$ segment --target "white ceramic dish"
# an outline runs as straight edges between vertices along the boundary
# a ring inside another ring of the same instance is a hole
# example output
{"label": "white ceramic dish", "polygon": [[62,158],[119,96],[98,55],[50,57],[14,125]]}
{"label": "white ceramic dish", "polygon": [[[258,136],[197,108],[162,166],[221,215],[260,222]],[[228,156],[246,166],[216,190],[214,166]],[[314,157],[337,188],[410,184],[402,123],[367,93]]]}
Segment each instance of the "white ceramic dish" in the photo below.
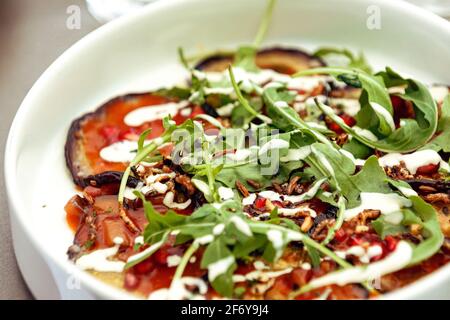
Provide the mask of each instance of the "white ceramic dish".
{"label": "white ceramic dish", "polygon": [[[76,192],[64,164],[63,146],[69,124],[76,117],[114,96],[132,91],[141,91],[176,82],[186,74],[177,63],[176,48],[181,45],[190,53],[198,52],[198,48],[215,49],[233,47],[237,44],[251,41],[264,8],[262,0],[197,0],[191,1],[173,0],[157,2],[136,15],[128,16],[103,26],[80,41],[58,58],[40,78],[29,92],[18,111],[10,132],[5,155],[5,172],[15,250],[22,273],[36,298],[131,298],[128,294],[105,284],[78,269],[68,261],[65,252],[74,237],[65,222],[64,204]],[[408,75],[412,75],[425,82],[450,83],[450,23],[438,17],[400,1],[380,0],[341,0],[337,1],[315,0],[280,0],[276,8],[266,44],[292,44],[311,49],[320,45],[331,45],[363,50],[376,68],[389,65]],[[438,271],[403,289],[386,296],[393,299],[428,298],[450,298],[450,264]],[[370,30],[366,25],[367,19],[380,9],[381,30]]]}

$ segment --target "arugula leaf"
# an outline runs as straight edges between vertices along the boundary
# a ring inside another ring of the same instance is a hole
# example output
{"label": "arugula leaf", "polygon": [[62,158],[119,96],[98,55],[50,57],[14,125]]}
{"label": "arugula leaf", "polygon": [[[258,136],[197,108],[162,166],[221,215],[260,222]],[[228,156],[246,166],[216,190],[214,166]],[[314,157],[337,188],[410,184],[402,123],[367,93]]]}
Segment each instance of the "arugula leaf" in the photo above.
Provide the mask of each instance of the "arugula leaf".
{"label": "arugula leaf", "polygon": [[263,19],[262,19],[256,36],[252,45],[248,46],[249,45],[239,47],[236,53],[235,58],[234,66],[242,68],[248,71],[258,71],[259,69],[256,65],[255,59],[257,53],[257,49],[261,44],[267,32],[271,19],[276,0],[269,0],[264,15]]}
{"label": "arugula leaf", "polygon": [[[223,238],[219,237],[208,245],[203,255],[201,262],[201,268],[208,268],[209,272],[208,274],[210,283],[216,291],[227,297],[232,296],[234,284],[233,281],[232,276],[237,267],[234,255],[232,253],[228,248]],[[227,267],[225,271],[216,276],[214,272],[211,272],[211,267],[216,264],[215,268],[220,269],[224,265]]]}
{"label": "arugula leaf", "polygon": [[238,48],[238,49],[235,56],[234,66],[237,67],[241,68],[247,71],[254,72],[260,71],[256,64],[255,61],[257,50],[257,48],[252,46],[242,46]]}
{"label": "arugula leaf", "polygon": [[386,221],[385,216],[381,215],[381,216],[372,222],[371,224],[374,229],[381,238],[382,239],[389,235],[396,235],[401,234],[407,231],[407,230],[403,224],[393,224]]}
{"label": "arugula leaf", "polygon": [[347,151],[351,153],[355,158],[360,159],[366,159],[369,155],[373,154],[373,150],[369,147],[360,142],[356,139],[352,139],[346,143],[342,146],[342,149]]}
{"label": "arugula leaf", "polygon": [[369,74],[361,70],[349,68],[327,67],[322,67],[299,72],[293,77],[298,76],[318,74],[329,74],[350,85],[360,87],[363,89],[359,100],[361,109],[356,116],[358,126],[372,131],[382,136],[389,136],[395,129],[395,127],[392,115],[393,109],[388,92],[381,78]]}
{"label": "arugula leaf", "polygon": [[413,246],[413,255],[409,265],[416,264],[430,257],[439,250],[443,243],[444,239],[437,217],[437,214],[433,206],[427,203],[421,198],[418,196],[411,196],[409,199],[411,200],[413,205],[411,210],[422,220],[422,234],[425,239],[419,244]]}
{"label": "arugula leaf", "polygon": [[356,57],[349,49],[341,49],[325,47],[324,48],[320,48],[313,53],[314,56],[326,59],[327,56],[333,58],[333,56],[341,56],[347,59],[347,66],[351,68],[356,68],[364,71],[368,73],[373,72],[365,57],[361,51]]}
{"label": "arugula leaf", "polygon": [[450,152],[450,142],[449,144],[450,138],[450,95],[446,95],[448,96],[445,98],[441,107],[441,115],[438,122],[437,132],[438,134],[433,138],[424,146],[420,149],[426,150],[424,149],[431,149],[437,152],[442,151],[446,152]]}
{"label": "arugula leaf", "polygon": [[301,119],[297,112],[284,101],[283,101],[277,88],[270,87],[263,90],[263,97],[266,107],[267,114],[272,121],[272,125],[284,131],[290,131],[294,129],[298,129],[315,139],[330,146],[334,145],[328,140],[326,136],[310,127],[305,121]]}
{"label": "arugula leaf", "polygon": [[[437,120],[426,129],[421,129],[416,121],[411,119],[405,119],[405,125],[399,128],[386,138],[379,140],[374,140],[369,138],[364,134],[347,125],[343,120],[334,113],[333,109],[317,100],[316,101],[318,107],[347,133],[352,135],[356,139],[362,143],[372,148],[387,152],[399,152],[403,153],[413,151],[417,149],[426,143],[434,132],[437,122]],[[430,112],[436,114],[435,110]]]}

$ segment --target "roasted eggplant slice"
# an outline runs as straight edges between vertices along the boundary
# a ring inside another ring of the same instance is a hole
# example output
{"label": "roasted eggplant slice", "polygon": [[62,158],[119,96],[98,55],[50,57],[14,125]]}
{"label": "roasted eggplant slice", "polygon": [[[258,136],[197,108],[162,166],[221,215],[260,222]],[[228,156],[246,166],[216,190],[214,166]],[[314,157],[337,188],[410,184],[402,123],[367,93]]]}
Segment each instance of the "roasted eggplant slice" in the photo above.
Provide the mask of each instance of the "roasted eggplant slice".
{"label": "roasted eggplant slice", "polygon": [[[66,162],[75,183],[80,186],[86,186],[89,180],[88,176],[93,176],[108,171],[123,171],[126,167],[127,163],[115,163],[103,160],[100,156],[100,150],[105,147],[124,139],[137,139],[140,133],[149,128],[153,129],[149,137],[150,138],[158,137],[163,131],[162,123],[160,119],[137,127],[129,127],[123,121],[126,114],[133,110],[144,106],[157,105],[169,102],[175,100],[158,94],[148,93],[132,94],[117,97],[100,106],[96,111],[87,114],[77,119],[71,124],[65,146],[65,154]],[[173,119],[180,123],[186,119],[177,119],[178,115]],[[101,179],[111,175],[101,176]]]}
{"label": "roasted eggplant slice", "polygon": [[297,49],[274,47],[275,48],[270,48],[259,51],[256,57],[256,64],[261,68],[269,68],[281,73],[292,74],[307,69],[325,66],[325,64],[323,60],[317,57],[312,56],[305,52]]}
{"label": "roasted eggplant slice", "polygon": [[430,190],[434,192],[450,193],[450,182],[448,181],[442,180],[420,179],[410,179],[406,180],[403,180],[406,182],[414,189],[419,192],[424,192],[422,191]]}
{"label": "roasted eggplant slice", "polygon": [[[91,186],[96,187],[100,187],[105,185],[116,184],[120,184],[121,180],[122,180],[123,172],[115,171],[107,171],[95,175],[91,175],[87,177],[80,179],[80,183],[79,183],[81,187]],[[127,185],[130,187],[134,188],[139,184],[139,179],[138,179],[131,176],[128,178]]]}
{"label": "roasted eggplant slice", "polygon": [[[319,67],[325,65],[324,61],[305,52],[297,49],[289,48],[274,47],[261,50],[257,53],[256,60],[256,64],[261,68],[272,69],[278,72],[288,74],[292,74],[299,71],[311,68]],[[195,67],[196,69],[208,72],[219,72],[225,70],[229,64],[233,62],[234,56],[230,54],[218,54],[206,58],[199,62]]]}
{"label": "roasted eggplant slice", "polygon": [[233,63],[234,58],[232,54],[216,54],[203,59],[196,64],[195,69],[207,72],[220,72],[226,70],[229,65]]}

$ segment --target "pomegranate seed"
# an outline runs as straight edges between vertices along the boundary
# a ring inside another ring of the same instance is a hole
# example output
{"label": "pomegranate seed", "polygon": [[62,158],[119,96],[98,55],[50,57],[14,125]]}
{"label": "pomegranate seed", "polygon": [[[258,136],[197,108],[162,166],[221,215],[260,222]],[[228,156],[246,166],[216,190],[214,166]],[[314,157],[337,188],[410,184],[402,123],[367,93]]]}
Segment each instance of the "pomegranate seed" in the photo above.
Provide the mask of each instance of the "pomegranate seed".
{"label": "pomegranate seed", "polygon": [[340,134],[344,133],[344,132],[337,123],[333,122],[328,122],[330,123],[327,123],[328,128],[336,133],[336,134]]}
{"label": "pomegranate seed", "polygon": [[154,257],[155,261],[159,263],[159,264],[163,264],[163,265],[167,264],[167,258],[169,255],[168,251],[163,248],[162,248],[155,252]]}
{"label": "pomegranate seed", "polygon": [[107,126],[102,127],[100,130],[101,135],[107,140],[109,144],[116,142],[120,140],[120,130],[118,127],[114,126],[107,125]]}
{"label": "pomegranate seed", "polygon": [[394,251],[396,247],[398,240],[391,236],[386,236],[385,241],[387,251],[390,252]]}
{"label": "pomegranate seed", "polygon": [[259,209],[261,209],[265,207],[266,200],[267,199],[263,198],[260,197],[255,200],[255,207]]}
{"label": "pomegranate seed", "polygon": [[343,114],[339,116],[344,120],[344,123],[351,127],[355,125],[356,124],[356,120],[352,117],[346,114]]}
{"label": "pomegranate seed", "polygon": [[345,241],[348,237],[347,234],[344,229],[340,228],[342,229],[337,230],[335,234],[335,240],[341,243]]}
{"label": "pomegranate seed", "polygon": [[418,174],[425,175],[429,175],[437,172],[439,168],[439,164],[428,164],[430,165],[425,165],[418,168],[416,172]]}
{"label": "pomegranate seed", "polygon": [[130,273],[126,273],[125,275],[124,284],[125,288],[129,290],[132,290],[136,289],[139,283],[139,281],[138,277],[134,274]]}
{"label": "pomegranate seed", "polygon": [[394,109],[398,109],[402,108],[404,104],[404,100],[398,96],[392,95],[391,94],[390,99]]}
{"label": "pomegranate seed", "polygon": [[361,245],[364,241],[364,240],[360,238],[355,235],[352,235],[349,240],[349,245],[353,246],[357,245]]}
{"label": "pomegranate seed", "polygon": [[[352,117],[346,114],[342,114],[338,116],[343,120],[345,124],[351,127],[355,125],[356,124],[356,120]],[[334,122],[330,121],[327,123],[328,128],[338,134],[340,134],[344,133],[344,132],[338,124]]]}
{"label": "pomegranate seed", "polygon": [[144,274],[149,272],[153,269],[154,265],[152,260],[150,258],[147,259],[134,266],[134,270],[139,274]]}

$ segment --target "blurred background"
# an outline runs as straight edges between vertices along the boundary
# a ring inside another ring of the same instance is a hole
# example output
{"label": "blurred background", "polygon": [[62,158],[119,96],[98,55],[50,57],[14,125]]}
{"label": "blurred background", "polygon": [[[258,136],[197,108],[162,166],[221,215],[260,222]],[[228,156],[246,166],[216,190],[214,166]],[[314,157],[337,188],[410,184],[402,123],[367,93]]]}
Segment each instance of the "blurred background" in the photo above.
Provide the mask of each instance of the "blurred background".
{"label": "blurred background", "polygon": [[[171,1],[168,0],[20,0],[0,0],[0,136],[0,150],[3,155],[7,136],[10,125],[16,111],[24,97],[35,81],[55,59],[74,43],[90,32],[103,24],[120,16],[139,9],[156,1]],[[3,156],[1,156],[0,162],[0,299],[31,299],[32,295],[27,288],[21,276],[16,263],[12,246],[5,192],[3,168]],[[407,0],[445,17],[450,19],[450,0]],[[340,3],[341,0],[330,0]]]}

